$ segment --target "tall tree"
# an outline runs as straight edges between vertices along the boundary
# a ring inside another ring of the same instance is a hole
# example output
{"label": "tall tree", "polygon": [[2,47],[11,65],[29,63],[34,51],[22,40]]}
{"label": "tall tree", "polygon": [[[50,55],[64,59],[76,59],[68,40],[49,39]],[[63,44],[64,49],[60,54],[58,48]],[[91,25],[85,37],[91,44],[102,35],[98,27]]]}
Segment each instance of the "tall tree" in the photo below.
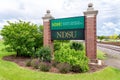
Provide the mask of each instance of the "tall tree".
{"label": "tall tree", "polygon": [[13,23],[12,23],[8,21],[8,25],[5,25],[3,29],[1,30],[1,34],[3,37],[4,41],[6,45],[11,45],[9,46],[13,49],[15,49],[13,50],[17,52],[17,56],[31,56],[35,53],[38,48],[42,46],[43,42],[43,38],[42,40],[43,37],[42,32],[38,29],[41,29],[35,24],[33,24],[29,22],[20,21]]}
{"label": "tall tree", "polygon": [[105,36],[98,36],[98,38],[100,41],[101,42],[104,38],[105,40]]}
{"label": "tall tree", "polygon": [[118,35],[117,34],[114,34],[110,36],[109,35],[110,39],[116,40],[118,37]]}
{"label": "tall tree", "polygon": [[120,33],[118,36],[119,40],[120,38]]}

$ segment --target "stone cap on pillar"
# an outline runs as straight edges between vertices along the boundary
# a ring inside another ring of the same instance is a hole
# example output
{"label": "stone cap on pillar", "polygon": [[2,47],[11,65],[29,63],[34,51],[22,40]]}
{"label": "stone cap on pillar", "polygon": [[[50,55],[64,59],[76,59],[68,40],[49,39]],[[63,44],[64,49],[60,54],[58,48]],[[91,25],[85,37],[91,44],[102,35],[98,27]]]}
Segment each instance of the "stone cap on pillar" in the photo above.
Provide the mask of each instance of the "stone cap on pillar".
{"label": "stone cap on pillar", "polygon": [[50,14],[50,10],[47,10],[45,15],[46,16],[42,17],[43,21],[48,21],[52,19],[54,19],[54,17]]}
{"label": "stone cap on pillar", "polygon": [[90,3],[88,5],[87,11],[84,12],[84,15],[88,17],[93,17],[97,15],[98,14],[98,10],[94,10],[93,5],[94,4]]}

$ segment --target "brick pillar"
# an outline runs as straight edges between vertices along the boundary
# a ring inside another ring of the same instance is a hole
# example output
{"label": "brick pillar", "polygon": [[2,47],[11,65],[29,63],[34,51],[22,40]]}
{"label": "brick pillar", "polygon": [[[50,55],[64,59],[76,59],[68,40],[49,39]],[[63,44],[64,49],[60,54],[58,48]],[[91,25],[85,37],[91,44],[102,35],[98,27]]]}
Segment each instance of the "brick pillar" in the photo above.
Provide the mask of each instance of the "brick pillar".
{"label": "brick pillar", "polygon": [[43,21],[43,25],[44,29],[43,34],[43,45],[45,46],[49,46],[51,48],[52,52],[52,57],[53,55],[53,40],[52,42],[51,37],[50,24],[50,20],[55,18],[51,16],[50,11],[51,10],[47,10],[47,11],[44,17],[42,17]]}
{"label": "brick pillar", "polygon": [[98,12],[97,10],[94,10],[93,5],[91,2],[89,5],[88,3],[88,8],[86,12],[84,12],[85,18],[85,38],[86,52],[87,57],[91,60],[96,60],[96,57],[97,52],[96,48],[97,50],[96,46],[97,48],[96,43],[96,16]]}

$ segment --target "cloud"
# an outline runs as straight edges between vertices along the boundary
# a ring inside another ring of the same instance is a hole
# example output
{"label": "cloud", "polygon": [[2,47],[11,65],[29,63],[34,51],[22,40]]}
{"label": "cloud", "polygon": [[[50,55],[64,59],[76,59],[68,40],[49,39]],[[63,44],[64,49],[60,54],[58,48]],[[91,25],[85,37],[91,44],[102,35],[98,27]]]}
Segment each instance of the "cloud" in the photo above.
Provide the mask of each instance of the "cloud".
{"label": "cloud", "polygon": [[109,28],[115,28],[117,25],[116,24],[112,22],[107,22],[109,23],[103,23],[103,25]]}
{"label": "cloud", "polygon": [[0,24],[0,30],[4,27],[2,26],[6,24],[7,23],[3,22],[1,23]]}
{"label": "cloud", "polygon": [[107,35],[120,34],[120,26],[119,28],[120,25],[118,25],[119,23],[108,22],[104,22],[106,23],[103,23],[103,25],[98,32],[99,34],[103,35]]}
{"label": "cloud", "polygon": [[[81,16],[85,15],[82,13],[87,10],[88,4],[88,3],[92,2],[94,5],[94,9],[99,11],[97,18],[97,35],[101,35],[101,34],[105,35],[107,34],[103,32],[108,32],[107,35],[109,34],[118,33],[119,35],[120,17],[120,4],[119,0],[113,0],[115,1],[107,0],[74,0],[0,0],[0,27],[4,27],[2,26],[6,21],[11,20],[12,21],[17,20],[21,20],[30,21],[37,24],[42,24],[42,18],[46,12],[47,9],[51,10],[51,14],[56,18],[71,17],[77,16]],[[107,31],[101,32],[101,31],[103,29]],[[114,26],[116,27],[113,27]]]}

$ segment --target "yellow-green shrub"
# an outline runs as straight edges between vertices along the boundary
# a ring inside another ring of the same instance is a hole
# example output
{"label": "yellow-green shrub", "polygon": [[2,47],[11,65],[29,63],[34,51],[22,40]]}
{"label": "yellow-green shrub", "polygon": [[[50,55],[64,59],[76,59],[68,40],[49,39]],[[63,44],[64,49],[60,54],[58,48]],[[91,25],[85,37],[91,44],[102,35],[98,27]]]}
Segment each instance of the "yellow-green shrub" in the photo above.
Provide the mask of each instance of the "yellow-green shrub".
{"label": "yellow-green shrub", "polygon": [[75,67],[75,66],[79,67],[79,70],[81,70],[77,72],[85,72],[89,70],[88,63],[88,59],[85,54],[85,51],[76,51],[75,49],[71,49],[68,47],[69,48],[64,48],[64,45],[60,50],[55,52],[55,61],[60,62],[65,62],[70,64],[70,65]]}

